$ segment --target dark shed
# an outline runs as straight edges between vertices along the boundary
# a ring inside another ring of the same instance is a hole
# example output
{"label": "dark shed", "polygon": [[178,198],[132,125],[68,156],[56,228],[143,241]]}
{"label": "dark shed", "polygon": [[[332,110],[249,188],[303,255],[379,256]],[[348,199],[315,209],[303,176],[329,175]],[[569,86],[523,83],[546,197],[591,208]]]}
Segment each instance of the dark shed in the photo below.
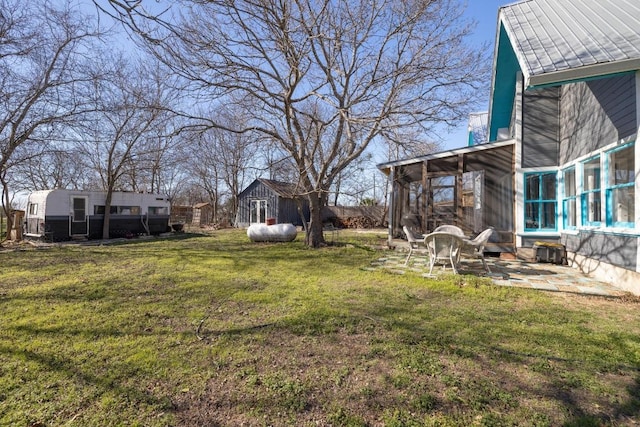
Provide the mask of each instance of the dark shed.
{"label": "dark shed", "polygon": [[298,226],[302,226],[302,219],[299,214],[298,205],[302,206],[302,211],[307,221],[309,220],[309,211],[308,202],[305,197],[300,195],[300,190],[295,184],[259,178],[255,180],[238,195],[238,211],[236,217],[236,227],[247,227],[254,223],[267,223],[267,219],[273,219],[277,223],[290,223]]}

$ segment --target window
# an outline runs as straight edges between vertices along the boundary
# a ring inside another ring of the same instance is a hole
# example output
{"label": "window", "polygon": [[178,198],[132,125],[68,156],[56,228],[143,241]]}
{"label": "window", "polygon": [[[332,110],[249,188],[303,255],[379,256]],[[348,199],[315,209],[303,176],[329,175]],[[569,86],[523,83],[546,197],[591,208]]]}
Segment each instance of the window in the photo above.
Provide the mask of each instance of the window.
{"label": "window", "polygon": [[601,173],[600,158],[599,156],[583,162],[583,190],[581,197],[582,224],[594,226],[600,225],[601,221],[601,188],[600,181]]}
{"label": "window", "polygon": [[152,206],[148,207],[148,214],[151,215],[167,215],[168,213],[167,207],[155,207]]}
{"label": "window", "polygon": [[86,219],[86,204],[87,202],[86,198],[72,198],[72,208],[73,208],[72,212],[73,222],[84,222]]}
{"label": "window", "polygon": [[634,145],[631,144],[609,152],[608,159],[606,198],[607,226],[628,227],[633,228],[635,225],[635,214],[634,203],[635,193],[634,189],[635,183],[635,156]]}
{"label": "window", "polygon": [[[116,206],[112,205],[110,208],[110,214],[121,215],[140,215],[141,210],[139,206]],[[104,215],[105,211],[105,205],[94,205],[94,214],[99,215]]]}
{"label": "window", "polygon": [[117,206],[117,214],[126,215],[140,215],[140,210],[141,210],[139,206]]}
{"label": "window", "polygon": [[575,228],[577,224],[577,211],[576,200],[577,196],[576,189],[576,179],[575,168],[571,168],[563,171],[563,186],[564,190],[563,195],[563,228],[568,229]]}
{"label": "window", "polygon": [[259,223],[266,223],[266,208],[267,200],[250,200],[250,224]]}
{"label": "window", "polygon": [[29,206],[28,211],[29,215],[37,215],[38,209],[38,204],[32,203],[30,203]]}
{"label": "window", "polygon": [[556,172],[546,172],[542,173],[529,173],[525,174],[525,231],[552,230],[556,230]]}

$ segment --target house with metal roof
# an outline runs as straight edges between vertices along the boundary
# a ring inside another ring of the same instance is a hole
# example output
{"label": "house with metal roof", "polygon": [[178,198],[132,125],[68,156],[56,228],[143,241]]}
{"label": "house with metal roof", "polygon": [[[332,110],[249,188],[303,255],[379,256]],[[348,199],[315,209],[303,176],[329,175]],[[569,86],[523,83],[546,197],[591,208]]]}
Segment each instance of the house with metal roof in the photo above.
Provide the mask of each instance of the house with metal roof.
{"label": "house with metal roof", "polygon": [[[492,79],[488,118],[488,143],[379,165],[380,169],[390,176],[393,187],[390,198],[390,236],[397,235],[405,218],[412,215],[417,217],[423,232],[428,232],[443,219],[462,226],[470,234],[488,225],[497,229],[493,250],[517,253],[541,241],[562,243],[567,249],[569,262],[579,268],[640,295],[640,144],[636,144],[640,122],[640,3],[628,0],[527,0],[503,6],[498,11]],[[449,216],[440,218],[436,210],[444,182],[451,207]]]}

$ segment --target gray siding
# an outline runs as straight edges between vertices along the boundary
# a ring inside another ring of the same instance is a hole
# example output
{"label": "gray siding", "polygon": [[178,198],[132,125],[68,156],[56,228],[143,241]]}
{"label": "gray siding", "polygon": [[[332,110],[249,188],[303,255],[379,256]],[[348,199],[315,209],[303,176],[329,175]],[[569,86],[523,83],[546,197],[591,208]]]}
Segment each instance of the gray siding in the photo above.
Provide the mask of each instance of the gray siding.
{"label": "gray siding", "polygon": [[266,218],[277,218],[278,206],[279,198],[274,192],[258,181],[256,180],[246,189],[240,194],[237,219],[238,226],[248,226],[250,223],[250,217],[251,201],[256,200],[267,200]]}
{"label": "gray siding", "polygon": [[465,162],[467,172],[476,171],[484,171],[483,212],[484,227],[493,226],[496,230],[491,242],[513,242],[512,233],[514,228],[513,217],[514,196],[512,182],[513,146],[507,146],[498,149],[475,153],[467,155]]}
{"label": "gray siding", "polygon": [[636,270],[637,258],[637,238],[634,236],[596,233],[588,231],[580,231],[578,235],[574,235],[562,234],[561,241],[566,247],[568,251],[615,266],[634,271]]}
{"label": "gray siding", "polygon": [[[236,226],[239,227],[246,227],[250,225],[250,212],[252,200],[267,200],[266,218],[275,218],[277,223],[291,223],[297,226],[302,226],[302,221],[298,212],[298,207],[296,201],[291,198],[281,197],[271,189],[257,180],[251,184],[240,194]],[[302,202],[304,215],[309,218],[308,202],[303,199]]]}
{"label": "gray siding", "polygon": [[[296,200],[289,198],[279,198],[279,206],[276,218],[278,223],[291,223],[297,226],[301,226],[302,224],[300,217]],[[308,218],[309,217],[308,204],[304,199],[303,202],[302,207],[304,215]]]}
{"label": "gray siding", "polygon": [[522,147],[522,166],[526,168],[533,167],[558,166],[559,138],[559,88],[547,88],[525,92],[523,102],[523,124]]}
{"label": "gray siding", "polygon": [[560,113],[560,164],[564,164],[589,153],[602,147],[634,134],[637,130],[636,113],[635,74],[627,74],[619,76],[565,85],[562,90]]}

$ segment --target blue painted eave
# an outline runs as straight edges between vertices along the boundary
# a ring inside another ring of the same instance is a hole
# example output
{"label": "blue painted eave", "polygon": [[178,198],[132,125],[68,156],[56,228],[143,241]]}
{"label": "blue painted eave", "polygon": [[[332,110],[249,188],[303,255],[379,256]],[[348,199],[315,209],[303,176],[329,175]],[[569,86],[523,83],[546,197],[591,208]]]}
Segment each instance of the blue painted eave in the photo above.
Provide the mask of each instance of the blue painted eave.
{"label": "blue painted eave", "polygon": [[496,141],[499,128],[508,128],[510,125],[515,94],[517,74],[521,69],[514,50],[502,23],[500,25],[498,44],[494,69],[494,86],[492,92],[489,131],[489,141]]}

